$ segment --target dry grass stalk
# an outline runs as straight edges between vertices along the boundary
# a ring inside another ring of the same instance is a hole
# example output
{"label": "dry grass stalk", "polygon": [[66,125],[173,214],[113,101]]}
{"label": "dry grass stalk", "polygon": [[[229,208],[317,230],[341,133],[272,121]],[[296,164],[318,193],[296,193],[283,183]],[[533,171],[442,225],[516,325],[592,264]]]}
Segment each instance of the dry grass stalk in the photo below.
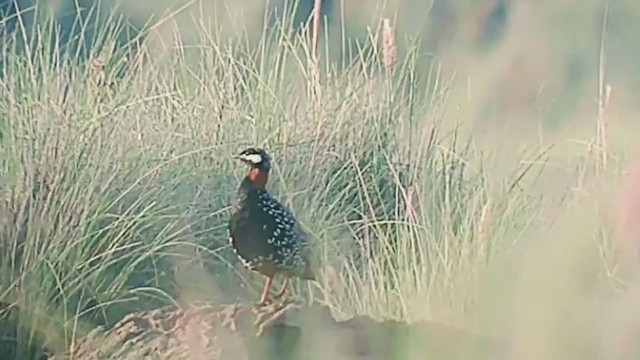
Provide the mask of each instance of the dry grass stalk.
{"label": "dry grass stalk", "polygon": [[334,267],[330,265],[326,265],[324,270],[323,283],[324,281],[323,287],[330,297],[335,297],[344,295],[344,288],[337,271]]}
{"label": "dry grass stalk", "polygon": [[493,215],[493,202],[489,198],[483,207],[478,225],[478,238],[480,243],[484,243],[488,242],[490,233],[490,229],[492,225]]}
{"label": "dry grass stalk", "polygon": [[611,86],[607,84],[602,91],[603,93],[599,95],[598,114],[598,147],[601,153],[601,159],[603,168],[606,168],[607,164],[608,152],[608,127],[606,115],[606,110],[609,104],[611,93]]}
{"label": "dry grass stalk", "polygon": [[308,58],[307,70],[308,68],[308,95],[312,102],[315,111],[319,107],[320,79],[319,59],[318,52],[320,30],[321,8],[322,0],[315,0],[313,12],[313,27],[311,35],[311,44],[310,55]]}
{"label": "dry grass stalk", "polygon": [[418,221],[419,215],[419,205],[420,205],[418,197],[418,193],[415,186],[413,185],[408,187],[406,196],[405,205],[405,215],[407,219],[412,222]]}
{"label": "dry grass stalk", "polygon": [[322,0],[315,0],[314,4],[313,17],[313,30],[312,47],[314,55],[314,58],[317,58],[317,54],[319,41],[320,32],[321,16],[321,10]]}
{"label": "dry grass stalk", "polygon": [[389,18],[384,18],[383,21],[382,37],[383,41],[383,46],[382,50],[383,56],[383,62],[385,69],[389,72],[393,72],[397,63],[397,45],[395,39],[395,29],[391,22]]}
{"label": "dry grass stalk", "polygon": [[601,164],[603,168],[606,168],[608,155],[608,145],[607,124],[605,114],[605,109],[607,108],[611,92],[611,88],[609,84],[605,85],[605,65],[606,61],[605,50],[605,44],[609,6],[609,1],[607,1],[605,6],[602,25],[601,39],[599,53],[598,89],[598,108],[597,131],[597,143],[601,156]]}
{"label": "dry grass stalk", "polygon": [[92,79],[91,88],[93,104],[94,108],[96,108],[100,102],[102,92],[109,84],[108,78],[105,69],[105,65],[103,61],[99,59],[93,59],[91,62],[91,75]]}
{"label": "dry grass stalk", "polygon": [[104,62],[99,59],[94,59],[92,60],[92,64],[94,71],[94,82],[95,86],[99,88],[103,87],[107,85],[107,76],[105,70],[105,66]]}

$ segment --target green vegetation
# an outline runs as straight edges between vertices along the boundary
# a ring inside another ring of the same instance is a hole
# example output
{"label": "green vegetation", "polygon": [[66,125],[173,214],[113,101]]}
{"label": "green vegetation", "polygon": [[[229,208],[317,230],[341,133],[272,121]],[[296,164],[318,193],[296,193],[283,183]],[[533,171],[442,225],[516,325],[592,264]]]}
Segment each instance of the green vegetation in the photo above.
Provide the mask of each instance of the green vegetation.
{"label": "green vegetation", "polygon": [[[32,359],[43,344],[54,351],[64,349],[76,338],[99,325],[111,325],[130,312],[171,303],[254,301],[262,281],[243,272],[226,243],[226,211],[244,169],[230,158],[247,144],[268,147],[275,164],[271,190],[287,202],[312,236],[325,273],[319,284],[295,284],[299,295],[329,305],[341,318],[356,314],[413,321],[425,319],[472,328],[482,333],[513,336],[517,359],[585,359],[584,355],[630,360],[633,353],[620,355],[622,339],[640,324],[630,315],[637,285],[622,277],[616,251],[618,215],[619,175],[627,147],[617,146],[615,129],[608,148],[581,153],[555,140],[536,141],[527,131],[475,137],[469,122],[451,115],[458,106],[449,95],[456,81],[440,70],[440,64],[419,47],[400,41],[400,59],[393,72],[382,64],[380,40],[376,32],[356,50],[350,61],[339,66],[323,60],[331,57],[320,49],[317,67],[307,38],[278,30],[263,38],[229,37],[203,26],[192,46],[180,42],[113,49],[119,24],[110,21],[89,44],[92,61],[81,63],[72,47],[63,50],[49,41],[56,28],[47,21],[3,39],[0,96],[2,193],[0,235],[0,300],[6,341],[16,345],[18,359]],[[595,135],[576,132],[568,137],[590,143]],[[614,153],[604,165],[601,151]],[[595,128],[596,116],[584,127]],[[522,144],[536,144],[522,152]]]}

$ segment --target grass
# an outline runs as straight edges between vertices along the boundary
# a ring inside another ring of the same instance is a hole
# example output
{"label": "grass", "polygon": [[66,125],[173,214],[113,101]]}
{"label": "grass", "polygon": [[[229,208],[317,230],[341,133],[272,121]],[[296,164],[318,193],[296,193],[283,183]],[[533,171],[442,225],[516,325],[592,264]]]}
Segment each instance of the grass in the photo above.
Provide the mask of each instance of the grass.
{"label": "grass", "polygon": [[297,290],[317,302],[327,304],[341,317],[360,314],[413,321],[425,319],[513,335],[518,358],[577,358],[588,343],[604,358],[617,358],[615,342],[631,332],[611,332],[606,336],[593,335],[590,328],[630,329],[636,321],[613,315],[632,308],[633,300],[636,287],[620,275],[616,251],[615,208],[609,189],[620,182],[615,162],[596,175],[587,176],[595,160],[585,155],[560,165],[580,169],[570,176],[586,180],[587,197],[562,186],[548,191],[539,184],[554,173],[548,144],[505,164],[479,145],[461,123],[442,116],[449,104],[449,80],[439,71],[438,63],[410,44],[403,44],[394,73],[384,70],[378,36],[375,32],[342,67],[325,61],[310,71],[309,39],[286,32],[286,25],[254,42],[245,37],[227,38],[202,25],[196,46],[175,42],[158,51],[148,46],[113,49],[119,24],[111,18],[94,39],[74,39],[103,66],[81,61],[73,46],[63,49],[49,39],[57,33],[51,20],[6,36],[2,43],[0,117],[2,123],[2,222],[0,229],[0,296],[5,321],[16,326],[3,340],[17,345],[16,359],[34,358],[40,345],[59,351],[95,326],[112,324],[131,311],[202,299],[217,303],[256,298],[261,282],[240,269],[226,243],[226,212],[243,171],[230,157],[248,144],[267,147],[275,159],[272,191],[289,204],[311,235],[325,273],[319,284],[297,284]]}

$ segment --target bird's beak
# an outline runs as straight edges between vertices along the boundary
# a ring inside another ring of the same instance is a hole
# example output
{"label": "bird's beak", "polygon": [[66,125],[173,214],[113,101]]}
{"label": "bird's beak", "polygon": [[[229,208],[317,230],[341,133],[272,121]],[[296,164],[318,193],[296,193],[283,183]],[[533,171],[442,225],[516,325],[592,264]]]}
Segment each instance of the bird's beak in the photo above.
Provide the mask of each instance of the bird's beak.
{"label": "bird's beak", "polygon": [[246,162],[245,158],[240,155],[236,155],[238,154],[234,155],[233,154],[232,159],[234,159],[236,161],[242,161],[240,162],[246,163]]}

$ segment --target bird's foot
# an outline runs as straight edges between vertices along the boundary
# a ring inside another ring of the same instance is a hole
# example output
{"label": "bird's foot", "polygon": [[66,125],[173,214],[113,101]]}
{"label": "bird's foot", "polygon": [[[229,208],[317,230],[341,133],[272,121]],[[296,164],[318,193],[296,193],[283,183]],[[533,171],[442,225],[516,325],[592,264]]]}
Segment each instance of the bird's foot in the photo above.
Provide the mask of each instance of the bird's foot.
{"label": "bird's foot", "polygon": [[269,313],[282,308],[293,302],[289,297],[279,297],[273,296],[267,300],[254,304],[252,309],[255,314]]}
{"label": "bird's foot", "polygon": [[266,298],[268,299],[264,299],[259,302],[254,304],[253,307],[254,312],[257,311],[258,311],[273,304],[273,299]]}
{"label": "bird's foot", "polygon": [[280,300],[284,301],[286,299],[285,295],[287,294],[283,293],[279,293],[274,295],[273,296],[273,300]]}
{"label": "bird's foot", "polygon": [[280,303],[275,303],[270,306],[263,308],[261,312],[257,313],[256,319],[253,324],[258,328],[256,335],[258,338],[264,333],[265,329],[271,326],[280,322],[284,321],[286,315],[289,311],[298,307],[299,306],[292,302],[278,302]]}

